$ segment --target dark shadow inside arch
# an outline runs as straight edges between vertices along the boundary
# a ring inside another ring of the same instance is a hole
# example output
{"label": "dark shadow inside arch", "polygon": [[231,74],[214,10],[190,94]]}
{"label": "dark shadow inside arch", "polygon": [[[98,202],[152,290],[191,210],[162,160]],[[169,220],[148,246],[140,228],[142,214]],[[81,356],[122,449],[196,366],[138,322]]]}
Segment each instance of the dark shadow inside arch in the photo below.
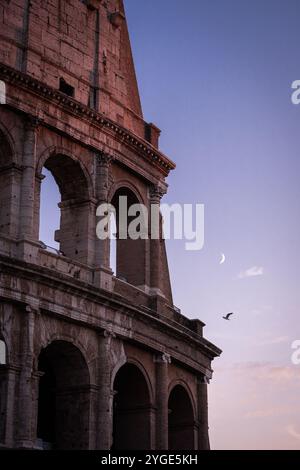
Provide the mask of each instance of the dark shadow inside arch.
{"label": "dark shadow inside arch", "polygon": [[38,366],[41,374],[39,385],[38,412],[37,435],[39,445],[44,448],[51,448],[61,450],[80,450],[89,448],[89,417],[90,383],[88,367],[80,351],[73,344],[63,341],[55,341],[40,353]]}
{"label": "dark shadow inside arch", "polygon": [[177,384],[173,389],[169,397],[169,450],[195,450],[195,428],[193,407],[189,395],[183,386]]}
{"label": "dark shadow inside arch", "polygon": [[60,154],[56,154],[49,157],[45,163],[44,166],[47,170],[51,172],[60,190],[62,201],[74,199],[79,200],[87,200],[89,195],[88,186],[88,182],[81,166],[77,161],[68,156]]}
{"label": "dark shadow inside arch", "polygon": [[[116,221],[117,233],[116,248],[111,250],[115,253],[116,260],[115,261],[116,266],[112,268],[118,278],[127,282],[135,286],[144,286],[146,283],[146,271],[145,267],[146,259],[146,245],[145,240],[140,238],[136,240],[131,239],[128,234],[128,230],[130,223],[136,219],[139,215],[127,218],[127,239],[121,239],[120,236],[119,217],[121,208],[120,197],[127,197],[127,205],[128,209],[135,204],[141,204],[134,192],[128,188],[122,187],[117,190],[111,202],[116,211]],[[141,229],[138,226],[138,231]]]}
{"label": "dark shadow inside arch", "polygon": [[143,374],[138,367],[132,364],[126,364],[117,373],[114,383],[113,429],[113,450],[146,450],[151,448],[151,404],[149,391],[147,382]]}

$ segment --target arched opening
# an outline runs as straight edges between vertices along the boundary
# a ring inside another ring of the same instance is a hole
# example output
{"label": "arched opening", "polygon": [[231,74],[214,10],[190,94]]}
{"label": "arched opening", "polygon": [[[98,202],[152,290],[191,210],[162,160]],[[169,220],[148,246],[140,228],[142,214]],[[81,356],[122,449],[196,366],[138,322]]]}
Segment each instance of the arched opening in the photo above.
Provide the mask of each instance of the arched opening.
{"label": "arched opening", "polygon": [[39,214],[40,221],[39,226],[39,239],[46,245],[52,244],[48,248],[52,247],[58,250],[61,254],[79,262],[86,263],[90,261],[89,256],[90,252],[89,245],[92,241],[93,234],[91,232],[90,221],[90,217],[92,210],[89,194],[88,183],[87,178],[80,164],[70,157],[63,155],[53,155],[45,162],[43,172],[42,185],[37,196],[40,201]]}
{"label": "arched opening", "polygon": [[[116,213],[116,218],[117,238],[116,243],[112,242],[115,247],[115,256],[116,262],[115,273],[118,278],[135,286],[144,286],[146,283],[146,268],[145,270],[146,258],[145,224],[134,223],[138,220],[143,220],[143,214],[138,211],[133,215],[128,216],[128,211],[136,205],[141,204],[134,192],[127,188],[123,187],[117,190],[111,202],[115,209]],[[133,239],[129,230],[133,228],[133,223],[136,228],[138,239]],[[149,221],[145,220],[146,224]]]}
{"label": "arched opening", "polygon": [[7,357],[6,344],[0,335],[0,443],[4,443],[5,439],[5,432],[6,414],[7,392]]}
{"label": "arched opening", "polygon": [[63,341],[55,341],[40,352],[38,367],[41,374],[39,385],[38,412],[37,435],[39,445],[45,449],[49,448],[67,450],[89,449],[89,413],[90,391],[90,381],[88,368],[84,358],[79,350],[73,344]]}
{"label": "arched opening", "polygon": [[195,450],[195,427],[193,407],[189,396],[184,387],[180,385],[176,385],[173,389],[169,397],[169,402],[168,406],[169,410],[169,450]]}
{"label": "arched opening", "polygon": [[113,431],[113,450],[145,450],[151,448],[151,404],[149,391],[147,382],[143,374],[138,367],[132,364],[125,364],[117,373],[114,383]]}
{"label": "arched opening", "polygon": [[51,172],[44,168],[43,173],[43,180],[41,189],[40,208],[40,215],[39,238],[44,244],[57,250],[61,249],[55,239],[55,234],[60,226],[60,210],[59,205],[61,201],[61,197],[59,189]]}
{"label": "arched opening", "polygon": [[13,221],[18,217],[17,210],[16,196],[13,195],[14,180],[16,177],[16,170],[13,166],[13,153],[10,144],[2,131],[0,131],[0,232],[7,234],[11,234],[13,223]]}

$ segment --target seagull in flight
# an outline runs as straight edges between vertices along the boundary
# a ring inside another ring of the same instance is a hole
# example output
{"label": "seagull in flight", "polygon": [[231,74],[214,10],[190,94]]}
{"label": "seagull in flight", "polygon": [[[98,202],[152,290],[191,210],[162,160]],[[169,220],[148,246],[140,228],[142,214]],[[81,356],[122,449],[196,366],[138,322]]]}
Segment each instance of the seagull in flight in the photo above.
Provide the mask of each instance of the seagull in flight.
{"label": "seagull in flight", "polygon": [[229,313],[225,316],[223,316],[223,319],[229,321],[230,321],[230,317],[235,314],[233,313]]}

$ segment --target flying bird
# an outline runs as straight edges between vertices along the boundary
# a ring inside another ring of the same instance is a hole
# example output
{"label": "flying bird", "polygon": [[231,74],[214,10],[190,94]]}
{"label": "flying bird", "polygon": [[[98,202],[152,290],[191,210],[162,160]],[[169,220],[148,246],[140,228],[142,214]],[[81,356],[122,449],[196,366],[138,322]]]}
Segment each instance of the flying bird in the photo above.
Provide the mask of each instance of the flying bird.
{"label": "flying bird", "polygon": [[233,313],[229,313],[225,316],[223,316],[223,319],[229,321],[230,321],[230,317],[235,314]]}

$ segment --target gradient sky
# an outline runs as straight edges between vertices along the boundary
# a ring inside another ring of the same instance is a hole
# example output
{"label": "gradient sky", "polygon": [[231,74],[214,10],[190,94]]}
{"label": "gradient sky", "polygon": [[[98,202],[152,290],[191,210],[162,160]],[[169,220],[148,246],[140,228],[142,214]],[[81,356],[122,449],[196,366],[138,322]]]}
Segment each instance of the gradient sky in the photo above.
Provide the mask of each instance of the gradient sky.
{"label": "gradient sky", "polygon": [[[156,123],[162,130],[161,149],[177,163],[177,170],[169,177],[170,189],[164,202],[203,203],[206,209],[205,248],[198,253],[185,251],[183,241],[168,241],[169,262],[175,303],[187,317],[202,319],[207,324],[204,335],[223,350],[223,356],[213,363],[215,374],[210,387],[210,432],[212,449],[300,449],[300,367],[291,364],[292,342],[300,337],[300,251],[299,247],[300,155],[300,107],[291,104],[291,83],[300,78],[299,46],[300,42],[300,0],[162,0],[125,0],[126,9],[145,119]],[[55,218],[48,201],[53,200],[53,188],[45,182],[43,196],[48,220]],[[222,320],[222,313],[236,311],[236,317],[229,323]],[[226,263],[219,265],[221,253],[226,254]],[[41,238],[48,241],[46,231]]]}

